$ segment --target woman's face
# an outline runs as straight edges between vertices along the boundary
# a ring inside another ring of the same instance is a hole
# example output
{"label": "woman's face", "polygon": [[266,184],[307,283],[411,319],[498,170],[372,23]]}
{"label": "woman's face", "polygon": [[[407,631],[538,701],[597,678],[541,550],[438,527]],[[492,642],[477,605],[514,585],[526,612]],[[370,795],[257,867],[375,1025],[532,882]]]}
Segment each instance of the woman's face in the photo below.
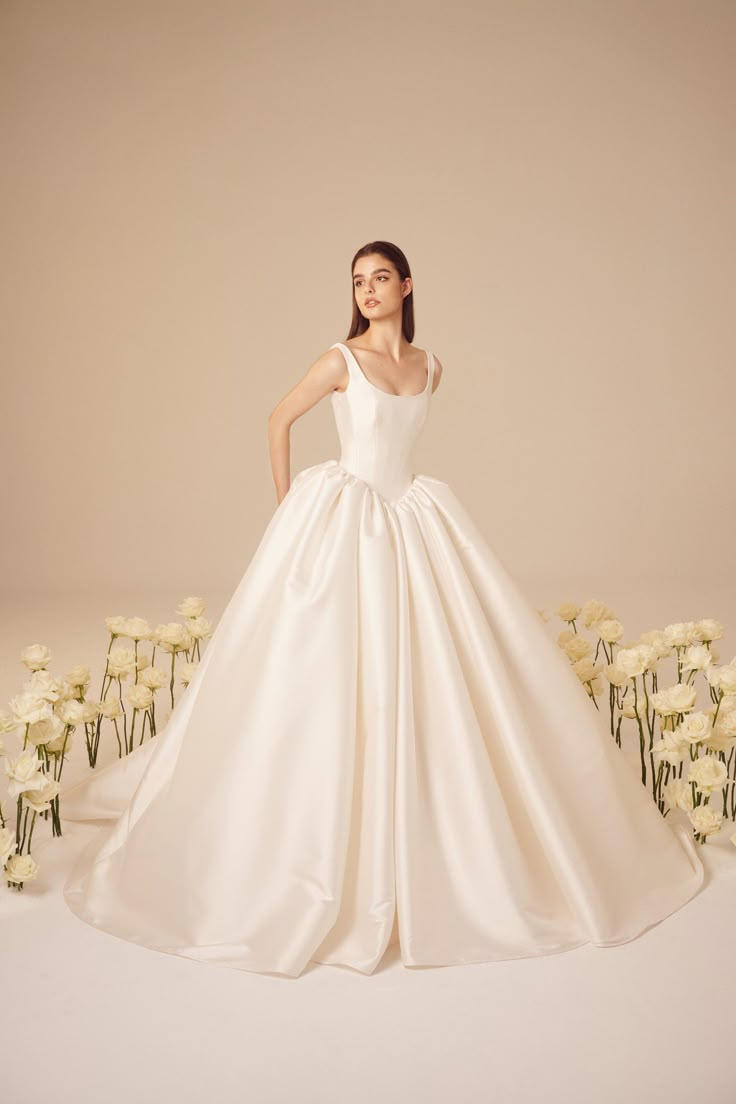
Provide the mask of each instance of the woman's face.
{"label": "woman's face", "polygon": [[392,262],[379,254],[370,254],[359,258],[355,264],[353,272],[353,282],[355,299],[361,312],[369,321],[379,318],[384,319],[396,313],[401,313],[403,299],[411,289],[411,278],[407,277],[402,284],[397,271]]}

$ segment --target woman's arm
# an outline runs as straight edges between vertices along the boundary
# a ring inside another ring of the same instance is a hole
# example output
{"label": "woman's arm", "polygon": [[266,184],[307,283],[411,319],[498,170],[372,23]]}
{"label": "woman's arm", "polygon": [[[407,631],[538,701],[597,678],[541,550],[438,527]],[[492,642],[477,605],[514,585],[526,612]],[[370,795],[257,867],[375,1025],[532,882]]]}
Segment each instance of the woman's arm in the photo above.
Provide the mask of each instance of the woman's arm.
{"label": "woman's arm", "polygon": [[290,429],[295,421],[336,388],[344,389],[348,383],[348,372],[344,356],[339,348],[333,348],[321,355],[310,367],[302,379],[281,399],[268,417],[268,429],[269,451],[279,506],[290,488]]}

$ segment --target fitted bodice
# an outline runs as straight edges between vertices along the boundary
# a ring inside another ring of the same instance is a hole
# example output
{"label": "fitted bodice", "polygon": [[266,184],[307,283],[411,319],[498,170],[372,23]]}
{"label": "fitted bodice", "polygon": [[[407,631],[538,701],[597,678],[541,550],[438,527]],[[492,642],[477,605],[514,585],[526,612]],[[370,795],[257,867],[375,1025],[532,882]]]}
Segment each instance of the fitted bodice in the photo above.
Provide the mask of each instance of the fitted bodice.
{"label": "fitted bodice", "polygon": [[394,502],[407,491],[413,480],[414,451],[428,414],[434,373],[434,357],[427,350],[428,378],[424,391],[409,395],[393,395],[379,388],[368,380],[348,346],[337,341],[331,348],[338,347],[342,350],[349,372],[348,387],[343,391],[333,391],[331,398],[341,447],[340,466],[374,488],[388,502]]}

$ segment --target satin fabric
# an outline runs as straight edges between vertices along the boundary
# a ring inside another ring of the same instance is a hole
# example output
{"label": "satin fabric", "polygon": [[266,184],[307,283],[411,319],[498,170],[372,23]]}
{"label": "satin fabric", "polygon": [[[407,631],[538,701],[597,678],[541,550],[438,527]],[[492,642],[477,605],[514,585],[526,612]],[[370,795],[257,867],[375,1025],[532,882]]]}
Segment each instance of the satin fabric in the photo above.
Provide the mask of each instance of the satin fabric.
{"label": "satin fabric", "polygon": [[588,943],[604,947],[631,940],[691,899],[703,882],[704,869],[686,827],[665,820],[619,750],[558,646],[446,482],[413,470],[413,455],[430,407],[435,359],[428,353],[427,387],[417,395],[390,395],[369,381],[349,348],[339,342],[349,370],[347,390],[332,395],[342,455],[299,471],[272,519],[166,727],[126,757],[94,772],[61,795],[62,818],[97,821],[102,827],[79,855],[63,890],[75,915],[102,930],[160,951],[250,971],[298,977],[310,962],[345,965],[369,975],[396,939],[405,966],[463,964],[555,953]]}

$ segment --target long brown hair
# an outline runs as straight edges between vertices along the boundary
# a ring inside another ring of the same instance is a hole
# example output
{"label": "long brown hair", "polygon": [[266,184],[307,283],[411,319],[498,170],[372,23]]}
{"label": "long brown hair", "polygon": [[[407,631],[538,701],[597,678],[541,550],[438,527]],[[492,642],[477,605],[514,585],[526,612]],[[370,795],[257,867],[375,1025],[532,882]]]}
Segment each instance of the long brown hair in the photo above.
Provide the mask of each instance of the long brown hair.
{"label": "long brown hair", "polygon": [[[378,254],[382,256],[396,268],[401,282],[411,275],[409,264],[405,255],[399,247],[387,241],[374,241],[363,246],[355,254],[350,265],[351,286],[352,318],[347,340],[366,331],[369,326],[369,320],[362,315],[356,302],[353,284],[353,273],[356,262],[363,256]],[[414,319],[413,288],[402,300],[402,332],[408,343],[413,341],[415,329]]]}

